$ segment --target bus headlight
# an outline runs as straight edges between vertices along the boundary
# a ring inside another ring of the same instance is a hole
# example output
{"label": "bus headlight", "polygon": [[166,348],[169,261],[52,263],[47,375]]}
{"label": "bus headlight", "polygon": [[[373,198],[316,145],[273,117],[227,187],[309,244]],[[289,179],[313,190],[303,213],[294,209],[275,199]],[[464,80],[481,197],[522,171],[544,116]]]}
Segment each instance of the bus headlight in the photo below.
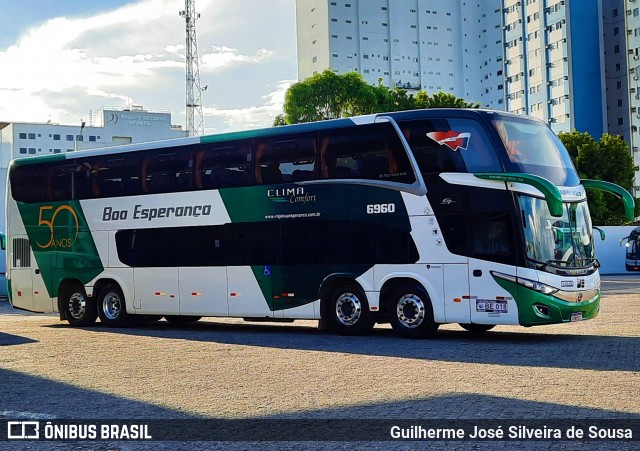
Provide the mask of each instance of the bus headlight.
{"label": "bus headlight", "polygon": [[532,289],[546,295],[551,295],[559,291],[559,290],[555,288],[545,284],[527,279],[521,278],[517,278],[517,282],[518,284],[527,288]]}
{"label": "bus headlight", "polygon": [[552,295],[560,290],[558,289],[540,282],[530,280],[525,278],[517,277],[509,275],[494,271],[491,271],[491,274],[495,277],[515,283],[526,288],[531,289],[546,295]]}

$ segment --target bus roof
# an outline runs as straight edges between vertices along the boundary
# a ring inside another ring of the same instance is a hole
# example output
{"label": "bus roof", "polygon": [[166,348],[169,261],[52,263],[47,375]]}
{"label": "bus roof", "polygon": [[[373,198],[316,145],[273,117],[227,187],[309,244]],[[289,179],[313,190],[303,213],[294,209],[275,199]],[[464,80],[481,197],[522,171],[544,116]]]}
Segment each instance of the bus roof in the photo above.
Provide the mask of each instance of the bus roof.
{"label": "bus roof", "polygon": [[378,118],[384,116],[390,117],[397,121],[405,121],[436,117],[462,118],[481,117],[487,119],[504,116],[522,120],[538,120],[533,118],[494,110],[453,108],[435,108],[431,109],[410,110],[398,112],[380,113],[337,119],[241,131],[237,131],[196,137],[189,137],[169,139],[158,141],[102,147],[61,154],[17,158],[10,162],[12,166],[18,166],[36,164],[47,164],[51,162],[83,157],[114,154],[180,146],[203,143],[215,143],[247,139],[264,138],[281,135],[320,131],[334,128],[351,127],[359,125],[372,123]]}

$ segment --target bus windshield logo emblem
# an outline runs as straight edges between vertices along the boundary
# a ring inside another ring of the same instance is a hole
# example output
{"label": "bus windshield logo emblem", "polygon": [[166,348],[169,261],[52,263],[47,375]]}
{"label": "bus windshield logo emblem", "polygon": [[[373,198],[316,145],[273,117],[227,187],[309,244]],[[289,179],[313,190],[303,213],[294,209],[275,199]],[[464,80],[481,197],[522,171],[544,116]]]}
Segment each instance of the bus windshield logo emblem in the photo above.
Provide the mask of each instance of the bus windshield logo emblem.
{"label": "bus windshield logo emblem", "polygon": [[427,133],[427,136],[441,145],[445,145],[449,147],[452,151],[457,151],[458,149],[467,150],[469,142],[470,137],[470,133],[461,133],[453,131],[448,131],[444,132],[431,132]]}

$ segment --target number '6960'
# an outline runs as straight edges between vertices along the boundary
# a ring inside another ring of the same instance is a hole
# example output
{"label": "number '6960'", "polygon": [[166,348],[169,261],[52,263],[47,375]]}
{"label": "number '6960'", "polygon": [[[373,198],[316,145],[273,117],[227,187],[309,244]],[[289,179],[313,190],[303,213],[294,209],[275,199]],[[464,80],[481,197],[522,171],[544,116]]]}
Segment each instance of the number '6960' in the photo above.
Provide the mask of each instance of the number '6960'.
{"label": "number '6960'", "polygon": [[387,204],[371,204],[367,205],[367,214],[383,214],[394,213],[396,208],[394,203]]}

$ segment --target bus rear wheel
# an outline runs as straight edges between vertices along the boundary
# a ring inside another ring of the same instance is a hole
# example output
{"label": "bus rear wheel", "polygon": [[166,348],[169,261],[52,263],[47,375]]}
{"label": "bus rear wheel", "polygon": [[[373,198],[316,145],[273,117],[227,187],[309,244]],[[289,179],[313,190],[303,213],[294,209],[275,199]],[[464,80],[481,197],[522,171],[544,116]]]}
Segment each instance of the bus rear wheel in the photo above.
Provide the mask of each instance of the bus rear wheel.
{"label": "bus rear wheel", "polygon": [[88,297],[82,285],[78,283],[75,283],[67,289],[62,301],[61,307],[66,318],[71,326],[90,326],[94,324],[98,316],[96,304],[94,299]]}
{"label": "bus rear wheel", "polygon": [[478,334],[486,332],[494,328],[496,326],[494,325],[481,324],[469,323],[459,323],[460,326],[471,333]]}
{"label": "bus rear wheel", "polygon": [[366,296],[363,290],[357,285],[353,283],[347,283],[339,286],[334,290],[325,309],[325,313],[329,321],[332,330],[342,335],[362,335],[370,332],[375,323],[372,313],[371,314]]}
{"label": "bus rear wheel", "polygon": [[126,310],[125,299],[121,289],[116,283],[109,283],[99,291],[97,300],[98,306],[98,313],[102,324],[108,327],[125,327],[131,324],[131,317]]}
{"label": "bus rear wheel", "polygon": [[433,310],[429,296],[422,287],[414,283],[405,283],[392,292],[388,309],[389,319],[393,329],[404,338],[425,338],[433,336],[440,325],[434,321]]}

